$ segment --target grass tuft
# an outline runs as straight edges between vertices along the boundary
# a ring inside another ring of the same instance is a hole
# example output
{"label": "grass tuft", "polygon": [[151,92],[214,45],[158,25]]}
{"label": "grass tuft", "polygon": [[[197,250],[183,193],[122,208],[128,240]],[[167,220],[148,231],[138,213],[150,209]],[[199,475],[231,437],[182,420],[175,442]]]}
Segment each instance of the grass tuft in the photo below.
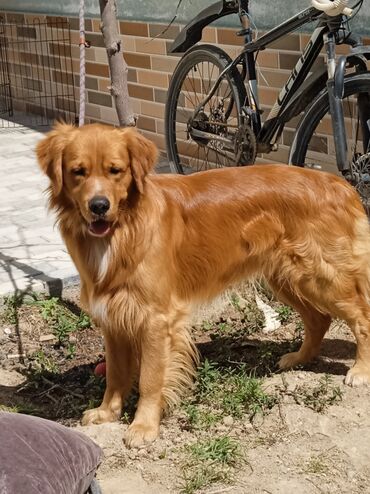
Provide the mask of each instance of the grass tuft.
{"label": "grass tuft", "polygon": [[191,456],[194,460],[205,461],[215,461],[220,463],[234,466],[236,462],[241,456],[239,443],[228,436],[224,436],[213,439],[210,439],[190,445],[188,448],[191,454]]}
{"label": "grass tuft", "polygon": [[214,363],[206,359],[199,368],[196,389],[192,399],[184,405],[184,407],[190,429],[208,428],[220,421],[226,416],[230,416],[234,418],[239,419],[246,415],[252,420],[256,414],[265,412],[273,407],[277,402],[277,396],[266,393],[262,387],[262,380],[252,376],[247,372],[245,364],[239,364],[235,367],[230,366],[226,368],[219,367]]}
{"label": "grass tuft", "polygon": [[319,379],[318,384],[311,387],[304,385],[297,386],[293,392],[293,396],[297,404],[303,404],[309,408],[319,413],[323,412],[330,406],[342,400],[343,393],[338,386],[333,385],[331,376],[326,375]]}
{"label": "grass tuft", "polygon": [[[77,315],[72,312],[60,302],[59,298],[54,297],[42,300],[36,300],[32,303],[39,307],[40,313],[43,319],[49,324],[51,329],[58,339],[58,343],[62,344],[67,340],[70,335],[76,331],[90,327],[91,323],[89,316],[81,310],[79,315]],[[74,350],[71,346],[69,349],[69,354],[74,355]]]}
{"label": "grass tuft", "polygon": [[184,482],[180,492],[184,494],[192,494],[198,490],[217,482],[230,482],[234,469],[243,459],[242,451],[239,443],[234,439],[228,436],[224,436],[213,439],[209,439],[189,445],[186,449],[188,456],[183,471]]}

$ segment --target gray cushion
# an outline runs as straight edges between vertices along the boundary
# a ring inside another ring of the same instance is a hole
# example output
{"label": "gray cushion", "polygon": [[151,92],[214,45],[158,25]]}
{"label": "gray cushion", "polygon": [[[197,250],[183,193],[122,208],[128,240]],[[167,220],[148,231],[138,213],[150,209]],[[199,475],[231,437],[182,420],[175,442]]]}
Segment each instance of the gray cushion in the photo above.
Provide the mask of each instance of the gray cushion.
{"label": "gray cushion", "polygon": [[84,435],[54,422],[40,418],[14,413],[0,412],[0,494],[82,494],[86,492],[93,479],[97,468],[102,458],[102,450],[94,442]]}

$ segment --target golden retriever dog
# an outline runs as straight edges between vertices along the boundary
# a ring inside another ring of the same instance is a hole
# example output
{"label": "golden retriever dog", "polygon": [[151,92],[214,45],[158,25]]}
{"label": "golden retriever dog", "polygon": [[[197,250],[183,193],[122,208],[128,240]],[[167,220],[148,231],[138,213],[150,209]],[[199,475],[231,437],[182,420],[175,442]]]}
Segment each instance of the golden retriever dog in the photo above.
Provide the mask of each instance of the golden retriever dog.
{"label": "golden retriever dog", "polygon": [[62,236],[81,277],[81,303],[104,332],[106,357],[106,390],[102,404],[96,409],[85,411],[82,424],[96,424],[119,419],[124,401],[137,377],[140,396],[134,420],[127,430],[125,439],[128,446],[137,447],[157,439],[162,411],[177,402],[182,391],[192,383],[197,354],[187,329],[187,318],[194,305],[209,300],[234,283],[255,277],[264,277],[278,298],[298,311],[304,322],[305,337],[300,350],[283,356],[278,364],[283,370],[306,362],[318,355],[321,342],[334,316],[346,320],[357,341],[356,361],[345,378],[346,384],[357,385],[370,382],[370,311],[369,298],[370,234],[368,221],[356,191],[342,179],[327,173],[280,165],[256,165],[249,167],[217,169],[187,176],[150,174],[158,158],[156,146],[132,128],[114,128],[108,125],[92,124],[78,128],[65,124],[58,124],[37,146],[37,155],[41,168],[50,178],[50,207],[56,211]]}

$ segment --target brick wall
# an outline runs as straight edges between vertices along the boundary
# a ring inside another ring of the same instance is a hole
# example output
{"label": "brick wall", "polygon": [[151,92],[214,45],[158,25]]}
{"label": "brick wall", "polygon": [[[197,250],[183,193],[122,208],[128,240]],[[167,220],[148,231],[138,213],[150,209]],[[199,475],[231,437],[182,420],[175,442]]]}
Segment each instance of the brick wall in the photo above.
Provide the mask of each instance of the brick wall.
{"label": "brick wall", "polygon": [[[167,50],[172,40],[180,30],[180,26],[173,25],[162,34],[167,25],[149,23],[119,21],[119,27],[123,43],[124,56],[129,67],[128,80],[129,91],[134,112],[138,115],[138,128],[156,143],[161,151],[165,151],[164,134],[164,108],[170,79],[179,57],[167,55]],[[86,85],[87,89],[86,108],[86,121],[100,121],[116,124],[117,119],[112,98],[109,92],[109,70],[98,19],[86,19],[86,37],[91,43],[91,48],[86,50]],[[260,100],[265,116],[276,99],[280,89],[287,79],[309,37],[308,35],[296,33],[283,38],[258,55],[258,65],[260,69],[259,88]],[[202,42],[215,43],[233,57],[239,53],[242,40],[236,36],[237,27],[233,29],[208,27],[203,32]],[[79,73],[78,18],[69,18],[72,42],[71,51],[73,71],[73,76],[65,76],[61,81],[70,86],[74,85],[76,98],[78,98]],[[291,141],[298,117],[286,127],[279,150],[266,157],[261,155],[262,160],[286,162]],[[331,127],[323,121],[323,137],[320,141],[321,150],[333,155],[333,145],[331,137],[324,134]],[[18,14],[6,13],[6,19],[10,22],[15,21],[31,21],[37,16],[29,14]],[[322,54],[316,63],[324,63],[324,58]]]}

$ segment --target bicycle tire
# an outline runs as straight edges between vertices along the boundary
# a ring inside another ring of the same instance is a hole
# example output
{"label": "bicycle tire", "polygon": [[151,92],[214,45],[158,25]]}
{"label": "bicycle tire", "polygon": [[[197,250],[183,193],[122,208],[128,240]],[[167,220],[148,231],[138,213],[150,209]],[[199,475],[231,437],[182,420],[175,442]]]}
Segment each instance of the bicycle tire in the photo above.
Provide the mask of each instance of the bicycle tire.
{"label": "bicycle tire", "polygon": [[[199,64],[208,64],[208,75],[209,79],[207,88],[209,92],[212,83],[213,71],[210,76],[210,63],[220,72],[226,68],[232,60],[223,50],[212,45],[197,45],[189,50],[181,59],[175,70],[170,83],[165,110],[165,132],[167,152],[172,171],[183,174],[195,172],[208,168],[206,161],[199,159],[200,149],[202,147],[202,154],[206,155],[208,160],[209,153],[216,158],[216,165],[221,163],[225,166],[235,166],[235,160],[227,160],[221,150],[216,151],[210,145],[211,141],[207,141],[206,145],[201,140],[197,141],[191,138],[187,141],[180,138],[180,127],[183,135],[188,135],[189,121],[179,121],[187,119],[187,112],[191,111],[192,100],[184,96],[183,100],[187,107],[183,106],[183,115],[178,115],[180,95],[183,87],[187,80],[191,80],[189,75],[193,69],[193,86],[194,94],[196,94],[197,79],[194,79],[194,72],[200,72]],[[233,103],[228,103],[235,105],[235,110],[230,110],[230,116],[237,120],[237,126],[238,132],[242,125],[241,109],[246,99],[246,93],[243,81],[237,67],[226,74],[225,79],[230,90],[230,94],[233,99]],[[204,125],[210,127],[213,122],[217,132],[230,132],[227,123],[216,122],[214,115],[215,111],[211,106],[212,99],[209,103],[209,114],[206,113],[207,104],[202,114],[204,119]],[[197,167],[192,166],[191,156],[180,155],[179,147],[189,153],[198,152],[198,159],[201,166]],[[206,88],[203,80],[203,87],[201,81],[200,88]],[[186,130],[182,129],[186,123]],[[195,99],[195,104],[200,100]],[[187,159],[188,165],[184,166]],[[220,160],[221,154],[224,159]]]}
{"label": "bicycle tire", "polygon": [[[317,96],[306,111],[298,125],[290,150],[289,163],[298,166],[307,166],[307,154],[309,146],[320,123],[329,112],[329,100],[327,91],[325,87]],[[345,99],[360,93],[368,93],[370,102],[370,72],[363,73],[347,76],[344,81],[344,91],[343,98]],[[319,151],[327,155],[324,150]]]}

